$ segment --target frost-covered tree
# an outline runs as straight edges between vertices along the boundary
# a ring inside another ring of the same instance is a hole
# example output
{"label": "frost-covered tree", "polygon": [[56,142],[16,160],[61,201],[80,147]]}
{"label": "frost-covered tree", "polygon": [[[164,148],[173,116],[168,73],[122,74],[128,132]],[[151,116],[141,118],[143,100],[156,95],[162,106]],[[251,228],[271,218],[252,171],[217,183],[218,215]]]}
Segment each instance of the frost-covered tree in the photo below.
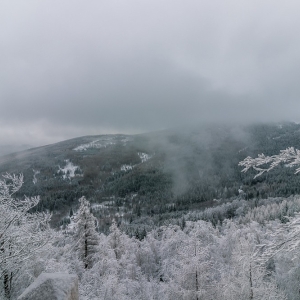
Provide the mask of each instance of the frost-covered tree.
{"label": "frost-covered tree", "polygon": [[[174,226],[163,227],[157,231],[157,235],[159,258],[159,271],[158,275],[164,290],[165,299],[213,299],[214,295],[215,279],[214,280],[215,271],[211,257],[211,250],[210,246],[216,241],[210,236],[216,232],[211,225],[202,221],[196,224],[188,221],[183,232],[179,226],[173,225]],[[148,237],[151,237],[151,232]]]}
{"label": "frost-covered tree", "polygon": [[75,243],[76,241],[75,248],[79,256],[79,257],[84,264],[85,269],[92,267],[93,260],[93,256],[97,251],[98,248],[99,236],[96,230],[96,219],[91,212],[90,205],[89,201],[84,197],[79,198],[80,205],[79,210],[75,218],[76,224]]}
{"label": "frost-covered tree", "polygon": [[176,275],[176,279],[181,289],[183,298],[189,298],[197,300],[204,299],[212,299],[211,291],[213,286],[215,283],[213,277],[214,272],[213,265],[210,260],[209,250],[201,247],[200,243],[195,240],[189,240],[188,244],[181,249],[179,249],[179,256],[181,264],[181,268]]}
{"label": "frost-covered tree", "polygon": [[[6,174],[0,182],[0,269],[0,277],[3,288],[5,298],[10,300],[14,281],[15,274],[19,271],[26,261],[38,253],[48,241],[50,215],[43,213],[29,213],[30,209],[37,205],[39,201],[39,197],[19,199],[13,197],[15,193],[19,191],[23,183],[23,176]],[[1,288],[0,293],[1,296]]]}
{"label": "frost-covered tree", "polygon": [[[279,155],[267,156],[263,154],[259,154],[257,158],[253,158],[249,156],[239,163],[239,165],[245,168],[241,171],[246,172],[252,168],[259,173],[253,178],[255,178],[261,175],[265,172],[268,172],[276,167],[282,163],[288,166],[292,167],[300,165],[300,150],[291,147],[280,151]],[[273,255],[279,251],[284,247],[288,246],[289,250],[293,250],[299,246],[300,242],[300,216],[298,213],[295,218],[285,218],[291,220],[285,226],[288,233],[285,237],[284,240],[268,248],[269,252],[268,256]],[[296,174],[300,172],[300,167],[297,167],[295,173]],[[280,235],[280,231],[275,234]],[[269,166],[263,168],[264,165]]]}
{"label": "frost-covered tree", "polygon": [[252,234],[248,234],[248,235],[240,237],[232,253],[232,257],[230,265],[226,266],[224,270],[220,273],[222,274],[219,292],[221,292],[220,299],[229,300],[237,300],[242,299],[255,300],[272,299],[283,300],[287,298],[284,293],[278,289],[274,277],[267,273],[266,269],[260,264],[259,264],[255,255],[256,251],[256,246],[253,240]]}
{"label": "frost-covered tree", "polygon": [[[300,216],[299,212],[294,218],[287,216],[287,208],[286,210],[285,221],[288,220],[287,224],[282,224],[275,232],[271,233],[272,239],[270,243],[261,245],[262,261],[267,264],[277,256],[281,256],[281,265],[284,260],[286,265],[288,260],[294,261],[299,260],[300,232]],[[254,178],[259,176],[266,172],[268,172],[281,164],[291,167],[296,167],[295,174],[300,173],[300,150],[291,147],[284,150],[281,150],[279,154],[271,156],[265,156],[264,154],[260,154],[257,158],[248,157],[239,163],[239,165],[245,168],[241,172],[246,172],[252,168],[258,172]],[[295,299],[298,299],[299,295],[298,293],[299,288],[294,289],[297,290]],[[289,274],[292,267],[290,265],[287,271]],[[279,273],[285,268],[281,266]],[[282,278],[288,276],[281,276]]]}
{"label": "frost-covered tree", "polygon": [[[253,158],[249,156],[239,163],[239,166],[245,167],[241,172],[246,172],[252,168],[259,173],[253,178],[255,178],[259,176],[266,172],[268,172],[276,167],[282,163],[288,166],[292,167],[300,165],[300,150],[294,148],[294,147],[290,147],[284,150],[281,150],[279,154],[270,156],[266,156],[263,154],[259,154],[257,158]],[[295,174],[300,173],[300,167],[298,167],[295,172]],[[265,165],[267,167],[261,167]]]}

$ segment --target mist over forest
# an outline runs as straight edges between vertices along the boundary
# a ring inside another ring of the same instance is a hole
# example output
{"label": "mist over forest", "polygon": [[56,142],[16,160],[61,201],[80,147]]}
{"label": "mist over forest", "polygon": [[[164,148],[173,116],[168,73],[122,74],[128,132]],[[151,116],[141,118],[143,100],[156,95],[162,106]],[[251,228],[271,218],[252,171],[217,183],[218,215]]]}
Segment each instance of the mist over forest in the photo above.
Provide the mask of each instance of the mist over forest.
{"label": "mist over forest", "polygon": [[299,246],[300,232],[300,128],[299,117],[300,39],[296,29],[300,27],[300,3],[296,1],[186,0],[143,1],[137,0],[84,1],[58,0],[1,0],[0,8],[0,300],[94,300],[99,299],[112,300],[299,300],[300,266]]}

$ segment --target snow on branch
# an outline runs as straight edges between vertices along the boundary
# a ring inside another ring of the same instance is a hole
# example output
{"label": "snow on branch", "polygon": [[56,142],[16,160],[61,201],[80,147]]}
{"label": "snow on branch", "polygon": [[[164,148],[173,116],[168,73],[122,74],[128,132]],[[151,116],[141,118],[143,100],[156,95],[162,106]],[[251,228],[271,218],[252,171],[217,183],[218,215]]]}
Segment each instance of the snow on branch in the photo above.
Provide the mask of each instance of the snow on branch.
{"label": "snow on branch", "polygon": [[297,253],[299,248],[300,242],[300,213],[296,213],[294,217],[290,217],[286,216],[288,218],[289,222],[282,224],[274,232],[270,230],[267,231],[268,236],[271,237],[271,241],[269,243],[263,244],[258,245],[257,250],[255,254],[258,262],[263,265],[267,265],[278,253],[283,252],[292,252]]}
{"label": "snow on branch", "polygon": [[[276,167],[282,163],[286,164],[286,166],[291,166],[291,167],[300,165],[300,150],[294,148],[294,147],[290,147],[280,151],[279,155],[267,156],[263,154],[259,154],[257,158],[253,158],[249,156],[237,164],[245,168],[241,172],[246,172],[252,168],[259,173],[254,176],[254,179],[266,172],[268,172]],[[300,173],[300,167],[298,167],[295,172],[295,174]],[[267,167],[260,167],[265,165]]]}
{"label": "snow on branch", "polygon": [[49,237],[49,223],[51,215],[47,213],[29,213],[30,209],[37,205],[39,201],[39,197],[25,197],[22,199],[14,198],[13,195],[22,188],[23,180],[23,175],[14,175],[6,174],[0,181],[0,279],[8,274],[12,274],[17,271],[24,261],[35,255],[42,247],[48,243]]}

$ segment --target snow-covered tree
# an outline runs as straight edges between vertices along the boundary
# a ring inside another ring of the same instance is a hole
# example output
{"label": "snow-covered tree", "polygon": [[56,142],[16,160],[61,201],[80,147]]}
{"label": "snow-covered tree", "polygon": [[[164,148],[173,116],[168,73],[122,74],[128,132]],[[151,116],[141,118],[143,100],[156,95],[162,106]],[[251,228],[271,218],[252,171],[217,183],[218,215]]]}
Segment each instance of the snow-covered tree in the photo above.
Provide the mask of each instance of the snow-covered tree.
{"label": "snow-covered tree", "polygon": [[237,300],[242,299],[255,300],[272,299],[283,300],[287,298],[284,293],[278,289],[274,277],[267,273],[265,268],[260,264],[259,264],[255,255],[256,251],[256,244],[254,243],[252,234],[248,234],[239,238],[232,253],[231,263],[221,272],[222,275],[219,292],[221,292],[220,299],[229,300]]}
{"label": "snow-covered tree", "polygon": [[[241,172],[246,172],[252,168],[259,173],[253,178],[255,178],[261,175],[265,172],[268,172],[276,167],[282,163],[286,165],[291,167],[300,165],[300,150],[291,147],[280,151],[279,155],[267,156],[263,154],[259,154],[257,158],[253,158],[249,156],[239,163],[239,165],[245,167]],[[267,256],[273,255],[285,247],[288,247],[290,251],[298,247],[300,243],[300,215],[297,213],[295,218],[289,218],[286,216],[282,216],[291,221],[284,225],[287,234],[282,241],[267,248],[268,249]],[[300,173],[300,167],[296,168],[295,174]],[[275,233],[280,236],[281,230]],[[263,165],[267,165],[269,167],[262,168]]]}
{"label": "snow-covered tree", "polygon": [[[300,231],[300,216],[299,212],[294,218],[288,216],[288,205],[286,205],[287,209],[285,211],[284,219],[290,221],[285,224],[281,224],[281,226],[269,234],[272,238],[272,239],[269,243],[261,245],[261,254],[262,260],[266,265],[278,256],[280,257],[280,266],[279,271],[281,278],[285,278],[289,276],[292,269],[299,273],[298,266],[294,267],[292,262],[299,261]],[[300,150],[291,147],[284,150],[281,150],[279,154],[271,156],[265,156],[264,154],[260,154],[257,158],[248,157],[239,163],[239,165],[245,168],[241,172],[246,172],[252,168],[258,172],[254,178],[259,176],[266,172],[268,172],[281,164],[291,167],[296,167],[295,174],[300,173]],[[299,288],[296,286],[299,281],[293,286],[294,290],[294,294],[289,296],[290,299],[299,299]],[[282,275],[284,268],[286,273],[287,274]],[[282,285],[288,286],[286,282]],[[290,298],[295,296],[297,298]],[[289,292],[292,290],[290,287]],[[290,283],[293,280],[289,280]]]}
{"label": "snow-covered tree", "polygon": [[43,213],[29,213],[30,209],[37,205],[39,201],[39,197],[19,199],[13,197],[15,193],[19,191],[23,183],[23,176],[6,174],[0,182],[0,269],[0,277],[3,285],[4,297],[10,300],[14,281],[15,274],[19,271],[26,261],[35,255],[48,242],[49,232],[49,227],[50,215]]}
{"label": "snow-covered tree", "polygon": [[[259,176],[266,172],[268,172],[276,167],[282,163],[288,166],[292,167],[300,165],[300,150],[294,148],[294,147],[290,147],[284,150],[281,150],[279,154],[270,156],[266,156],[263,154],[259,154],[257,158],[253,158],[249,156],[239,163],[239,166],[245,167],[241,172],[246,172],[252,168],[259,173],[253,178],[255,178]],[[295,174],[300,173],[300,167],[298,167],[295,172]],[[268,167],[260,167],[264,165]]]}
{"label": "snow-covered tree", "polygon": [[92,267],[93,259],[93,255],[97,252],[99,239],[99,236],[96,230],[96,219],[91,212],[90,205],[89,201],[84,197],[79,198],[80,205],[79,210],[75,218],[76,224],[75,243],[75,248],[81,260],[84,264],[85,269]]}

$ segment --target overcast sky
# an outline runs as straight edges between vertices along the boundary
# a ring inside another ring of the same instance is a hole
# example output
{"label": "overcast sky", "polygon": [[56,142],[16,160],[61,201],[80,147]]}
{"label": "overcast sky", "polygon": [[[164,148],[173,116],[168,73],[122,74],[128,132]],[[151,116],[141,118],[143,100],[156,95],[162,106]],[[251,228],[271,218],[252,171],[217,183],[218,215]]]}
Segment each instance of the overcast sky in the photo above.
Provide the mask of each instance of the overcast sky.
{"label": "overcast sky", "polygon": [[205,121],[280,121],[285,120],[300,121],[300,1],[265,0],[119,0],[41,0],[1,0],[0,5],[0,144],[21,144],[41,145],[83,135],[109,133],[133,133],[151,131]]}

